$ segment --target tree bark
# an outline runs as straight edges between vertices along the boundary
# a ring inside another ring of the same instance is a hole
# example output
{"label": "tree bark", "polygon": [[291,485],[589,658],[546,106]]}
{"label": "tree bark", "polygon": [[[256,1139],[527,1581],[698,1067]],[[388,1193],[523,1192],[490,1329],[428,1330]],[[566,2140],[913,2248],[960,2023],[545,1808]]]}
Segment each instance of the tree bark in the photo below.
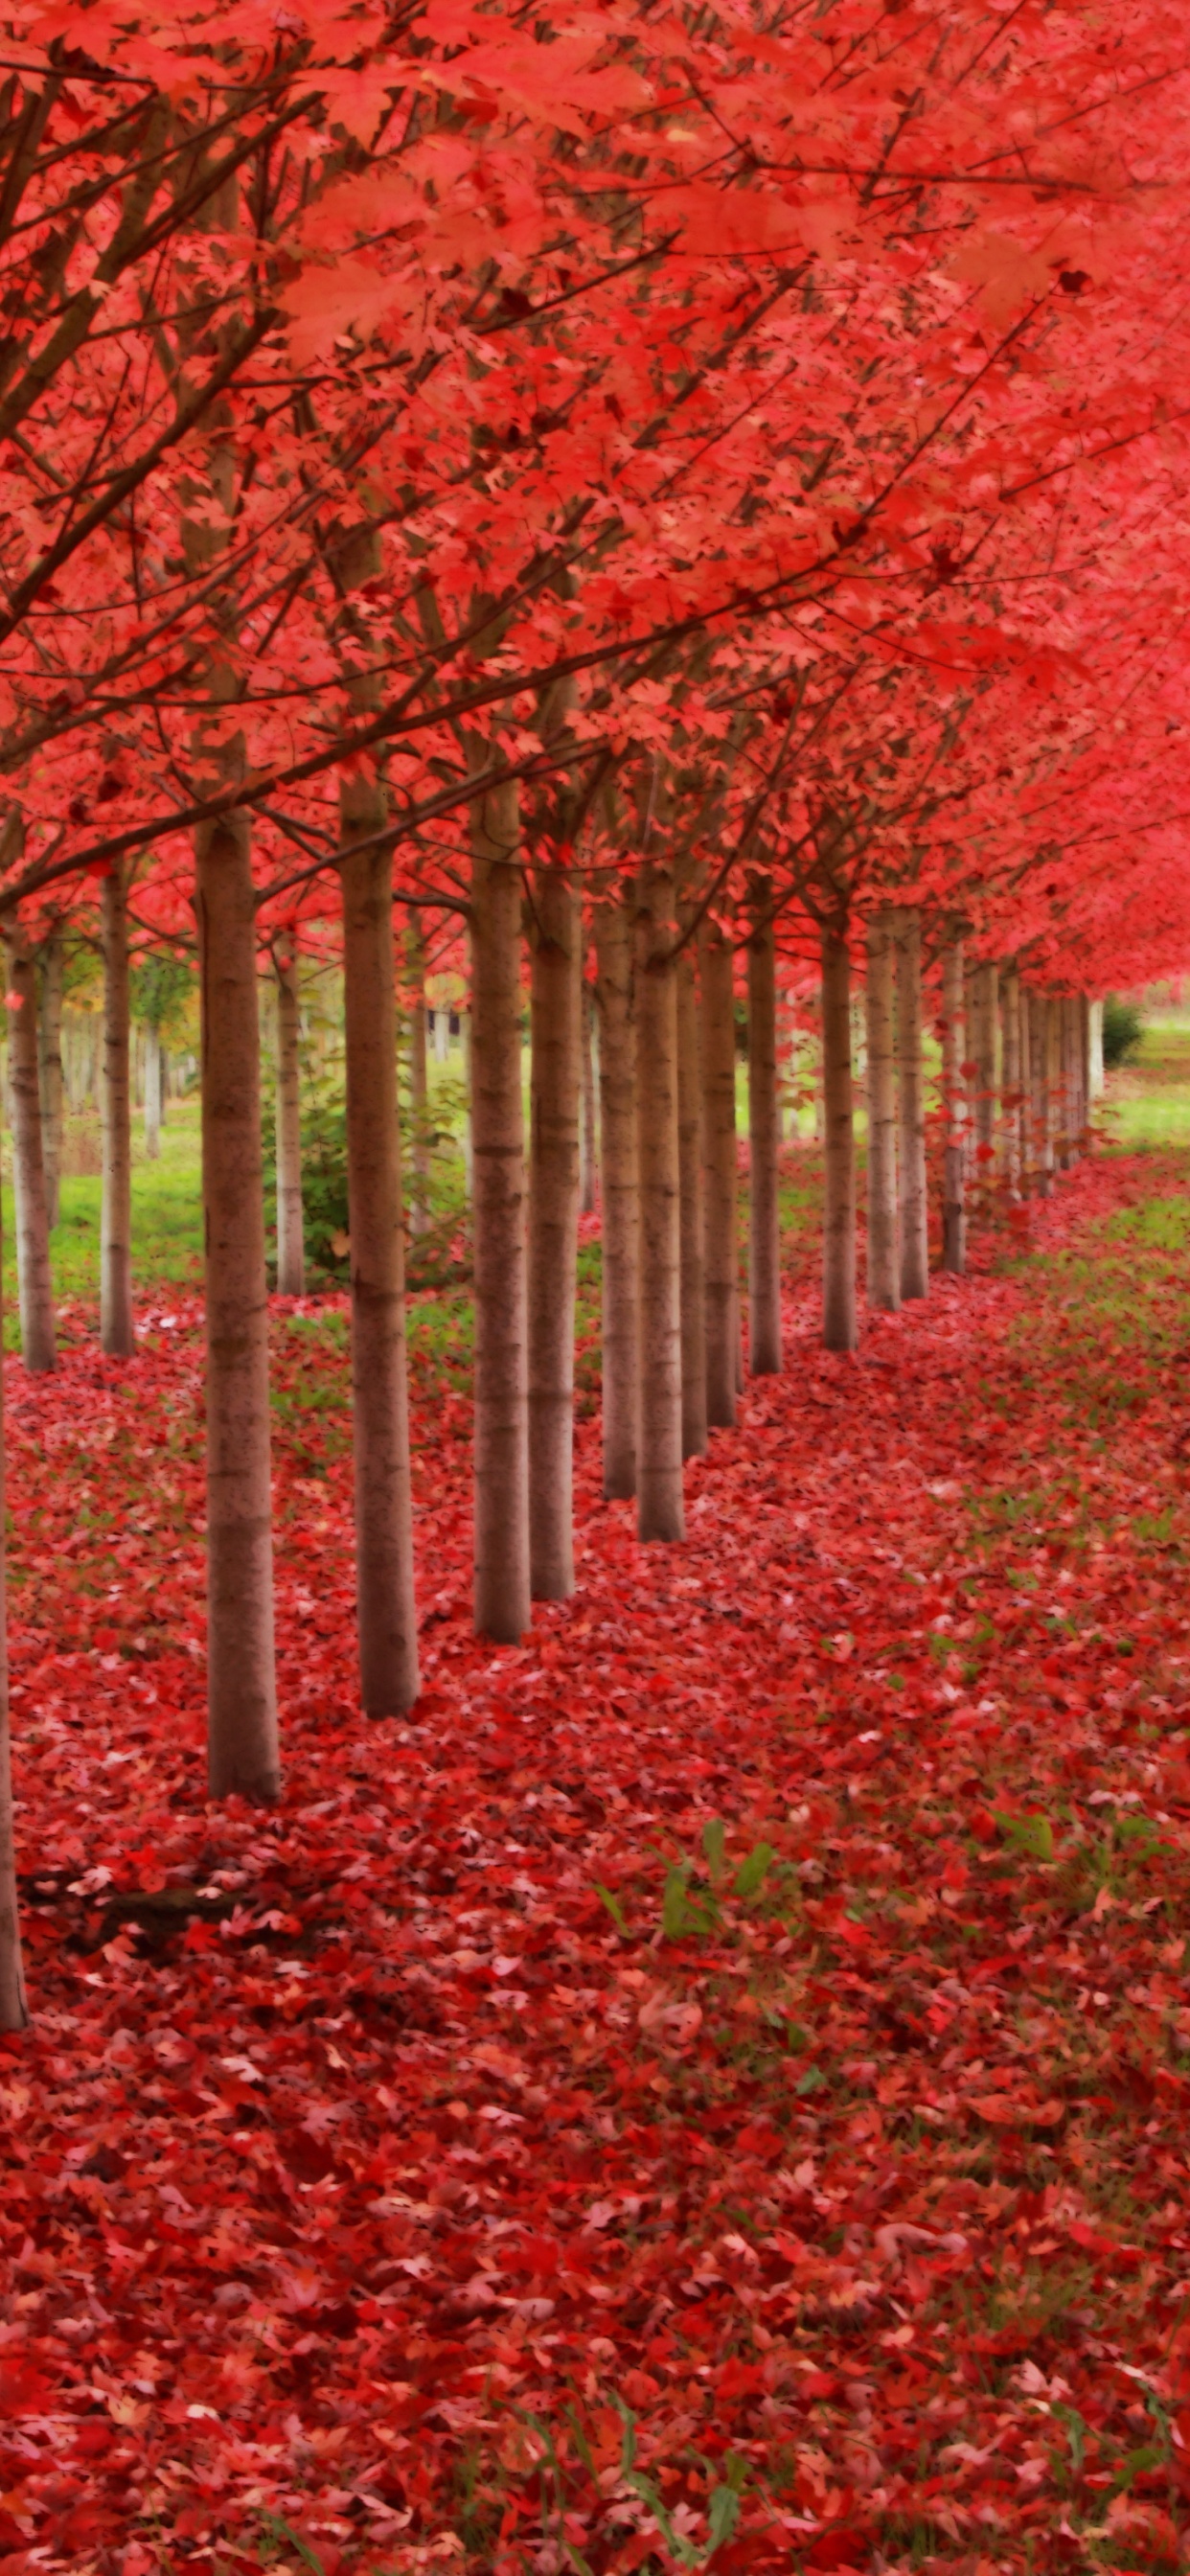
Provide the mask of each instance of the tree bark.
{"label": "tree bark", "polygon": [[59,1221],[63,1122],[63,1065],[62,1056],[63,956],[61,936],[55,932],[46,940],[41,957],[39,1034],[41,1116],[43,1131],[43,1155],[48,1229],[52,1233]]}
{"label": "tree bark", "polygon": [[1034,1193],[1036,1181],[1033,1129],[1033,1074],[1032,1069],[1030,996],[1017,979],[1019,1077],[1019,1102],[1017,1120],[1022,1194],[1027,1197]]}
{"label": "tree bark", "polygon": [[856,1286],[856,1196],[853,1097],[850,962],[847,936],[827,928],[822,935],[823,1086],[825,1137],[824,1178],[824,1269],[823,1330],[825,1346],[833,1351],[853,1351],[858,1341]]}
{"label": "tree bark", "polygon": [[896,1067],[894,1028],[894,952],[888,913],[882,909],[869,921],[866,934],[867,1138],[867,1296],[869,1305],[889,1312],[900,1307],[898,1198],[897,1194]]}
{"label": "tree bark", "polygon": [[638,1259],[639,1203],[637,1152],[632,924],[623,898],[601,899],[595,907],[596,997],[600,1020],[599,1073],[602,1146],[602,1388],[603,1492],[607,1498],[627,1498],[635,1494],[638,1384]]}
{"label": "tree bark", "polygon": [[680,1541],[685,1534],[682,1464],[682,1393],[679,1154],[678,1133],[676,972],[673,954],[676,929],[673,882],[667,869],[647,862],[637,878],[636,1020],[637,1030],[637,1127],[640,1200],[640,1299],[637,1487],[638,1533],[641,1540]]}
{"label": "tree bark", "polygon": [[276,1215],[277,1231],[277,1293],[301,1298],[305,1293],[304,1223],[302,1173],[300,1069],[300,1010],[297,949],[288,941],[274,954],[277,992],[277,1066],[275,1108]]}
{"label": "tree bark", "polygon": [[1065,1052],[1065,1009],[1063,996],[1050,996],[1047,1005],[1047,1084],[1051,1107],[1052,1166],[1059,1171],[1068,1170],[1070,1161],[1068,1123],[1067,1075]]}
{"label": "tree bark", "polygon": [[776,1052],[775,933],[771,915],[772,891],[768,878],[757,878],[752,889],[753,924],[747,947],[748,1003],[749,1155],[749,1364],[751,1375],[779,1373],[782,1366]]}
{"label": "tree bark", "polygon": [[994,964],[984,961],[975,968],[973,980],[974,1017],[973,1052],[977,1067],[975,1114],[976,1168],[979,1205],[985,1207],[993,1191],[997,1122],[996,1050],[995,1046],[997,1013],[997,972]]}
{"label": "tree bark", "polygon": [[1020,987],[1016,971],[1008,968],[999,980],[1002,1012],[1002,1037],[1001,1152],[1004,1183],[1010,1199],[1019,1200],[1021,1193],[1020,1122]]}
{"label": "tree bark", "polygon": [[414,1579],[406,1356],[400,1146],[397,1086],[391,850],[354,850],[350,844],[383,830],[387,802],[382,785],[349,779],[341,788],[343,961],[344,975],[358,1648],[363,1707],[369,1718],[399,1715],[412,1705],[419,1687]]}
{"label": "tree bark", "polygon": [[27,1370],[38,1372],[52,1371],[56,1364],[55,1322],[42,1147],[37,1016],[36,969],[18,928],[8,925],[8,991],[17,1006],[9,1011],[9,1089],[12,1130],[18,1278],[22,1355]]}
{"label": "tree bark", "polygon": [[414,1238],[424,1234],[429,1224],[428,1018],[424,987],[425,951],[418,916],[410,916],[407,953],[409,978],[414,988],[414,999],[409,1015],[413,1187],[410,1194],[410,1233]]}
{"label": "tree bark", "polygon": [[922,1028],[921,921],[917,907],[906,907],[896,915],[896,977],[898,1020],[899,1128],[898,1144],[901,1179],[901,1292],[904,1300],[927,1297],[929,1286],[927,1193]]}
{"label": "tree bark", "polygon": [[[475,1415],[474,1444],[475,1524],[474,1612],[477,1631],[501,1643],[516,1642],[531,1624],[528,1477],[528,1394],[524,1122],[521,1081],[519,796],[515,781],[489,789],[472,808],[472,1083],[474,1175]],[[483,738],[471,737],[467,748],[473,770],[487,765],[491,753]]]}
{"label": "tree bark", "polygon": [[275,1666],[267,1317],[260,1111],[255,921],[248,824],[235,813],[199,830],[197,838],[197,906],[201,966],[202,1078],[201,1095],[206,1276],[206,1325],[209,1779],[213,1798],[237,1792],[261,1801],[277,1797],[280,1781]]}
{"label": "tree bark", "polygon": [[942,967],[943,1062],[942,1071],[946,1137],[944,1163],[943,1268],[954,1276],[966,1273],[966,1182],[968,1146],[966,1080],[963,1070],[966,1056],[965,997],[963,941],[957,937],[949,940],[943,952]]}
{"label": "tree bark", "polygon": [[580,1213],[587,1215],[595,1213],[598,1200],[598,1161],[596,1107],[596,1082],[594,1058],[594,1031],[595,1013],[591,988],[584,975],[581,985],[582,1109],[581,1146]]}
{"label": "tree bark", "polygon": [[1103,1097],[1105,1088],[1105,1072],[1103,1050],[1104,1005],[1102,999],[1091,1001],[1089,1008],[1088,1092],[1091,1103]]}
{"label": "tree bark", "polygon": [[688,945],[678,959],[676,983],[680,1232],[682,1384],[682,1458],[703,1455],[708,1446],[704,1177],[702,1122],[703,1104],[700,1017],[693,959]]}
{"label": "tree bark", "polygon": [[1030,999],[1030,1056],[1033,1098],[1034,1165],[1037,1195],[1047,1199],[1053,1192],[1053,1105],[1050,1085],[1049,1000],[1044,994],[1031,994]]}
{"label": "tree bark", "polygon": [[563,870],[547,866],[535,872],[529,911],[531,974],[531,1111],[528,1285],[530,1582],[534,1598],[567,1599],[574,1591],[573,1507],[574,1361],[579,1173],[581,978],[581,910]]}
{"label": "tree bark", "polygon": [[707,1363],[707,1419],[710,1427],[734,1428],[736,1417],[740,1324],[733,949],[717,923],[705,917],[700,941],[704,1171],[704,1266]]}
{"label": "tree bark", "polygon": [[1092,1022],[1092,1005],[1087,995],[1080,994],[1077,1005],[1079,1014],[1078,1037],[1080,1080],[1080,1101],[1083,1149],[1089,1154],[1092,1147],[1091,1116],[1093,1095]]}
{"label": "tree bark", "polygon": [[129,973],[126,889],[122,870],[116,865],[102,882],[102,933],[104,976],[100,1321],[101,1348],[108,1356],[129,1357],[134,1349],[131,1266],[131,1123]]}

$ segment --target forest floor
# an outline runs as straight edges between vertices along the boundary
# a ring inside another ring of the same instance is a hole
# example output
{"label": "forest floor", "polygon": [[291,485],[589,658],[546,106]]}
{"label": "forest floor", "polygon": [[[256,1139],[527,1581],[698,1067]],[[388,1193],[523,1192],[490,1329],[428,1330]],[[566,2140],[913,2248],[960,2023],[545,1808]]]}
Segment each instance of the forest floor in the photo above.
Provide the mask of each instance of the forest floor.
{"label": "forest floor", "polygon": [[748,1389],[739,1425],[688,1471],[688,1544],[642,1550],[627,1506],[601,1503],[591,1351],[578,1435],[579,1593],[512,1652],[469,1636],[468,1348],[458,1303],[422,1307],[412,1357],[425,1693],[409,1725],[365,1726],[354,1696],[349,1442],[342,1301],[275,1313],[279,1636],[287,1789],[275,1813],[204,1803],[199,1309],[182,1287],[148,1300],[131,1368],[99,1359],[90,1304],[68,1306],[56,1378],[9,1377],[13,1701],[32,2030],[0,2045],[5,2182],[0,2201],[0,2576],[156,2576],[160,2569],[500,2572],[847,2569],[1178,2569],[1190,2520],[1190,1378],[1190,1154],[1168,1148],[1096,1158],[1028,1219],[979,1240],[976,1275],[866,1329],[855,1361],[819,1348],[811,1228],[790,1238],[787,1371]]}

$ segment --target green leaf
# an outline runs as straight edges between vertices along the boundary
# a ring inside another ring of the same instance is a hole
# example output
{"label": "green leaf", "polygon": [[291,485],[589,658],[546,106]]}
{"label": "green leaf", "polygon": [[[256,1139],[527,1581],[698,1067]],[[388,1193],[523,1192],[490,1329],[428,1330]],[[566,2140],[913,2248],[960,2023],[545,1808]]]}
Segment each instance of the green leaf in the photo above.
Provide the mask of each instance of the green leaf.
{"label": "green leaf", "polygon": [[995,1820],[1005,1841],[1021,1852],[1043,1861],[1051,1861],[1054,1856],[1053,1832],[1048,1818],[1039,1814],[1015,1815],[996,1810]]}
{"label": "green leaf", "polygon": [[687,1873],[684,1867],[671,1867],[667,1872],[662,1905],[662,1929],[666,1938],[681,1939],[690,1926],[690,1912],[687,1889]]}
{"label": "green leaf", "polygon": [[795,2088],[796,2096],[803,2097],[826,2087],[827,2079],[818,2067],[812,2065],[800,2078]]}
{"label": "green leaf", "polygon": [[703,1830],[702,1839],[702,1849],[713,1878],[721,1877],[725,1868],[725,1825],[722,1819],[715,1818],[708,1821]]}
{"label": "green leaf", "polygon": [[619,1900],[607,1886],[600,1882],[595,1882],[596,1893],[607,1910],[618,1932],[624,1937],[630,1937],[629,1929]]}
{"label": "green leaf", "polygon": [[635,2431],[636,2419],[632,2410],[618,2394],[613,2392],[613,2403],[620,2415],[624,2426],[620,2470],[620,2479],[626,2479],[632,2470],[635,2459]]}
{"label": "green leaf", "polygon": [[653,2516],[671,2554],[685,2567],[695,2569],[701,2565],[701,2555],[685,2538],[676,2531],[663,2500],[653,2481],[640,2471],[632,2470],[624,2481],[634,2493],[638,2495]]}
{"label": "green leaf", "polygon": [[736,1875],[735,1882],[735,1891],[742,1899],[749,1900],[759,1893],[775,1855],[774,1848],[766,1842],[760,1842],[743,1862]]}
{"label": "green leaf", "polygon": [[304,2542],[282,2518],[267,2513],[263,2518],[263,2526],[272,2538],[284,2541],[313,2572],[313,2576],[324,2576],[323,2562]]}
{"label": "green leaf", "polygon": [[730,2484],[719,2484],[711,2493],[709,2509],[709,2533],[706,2554],[708,2560],[733,2533],[739,2516],[740,2498],[738,2490]]}

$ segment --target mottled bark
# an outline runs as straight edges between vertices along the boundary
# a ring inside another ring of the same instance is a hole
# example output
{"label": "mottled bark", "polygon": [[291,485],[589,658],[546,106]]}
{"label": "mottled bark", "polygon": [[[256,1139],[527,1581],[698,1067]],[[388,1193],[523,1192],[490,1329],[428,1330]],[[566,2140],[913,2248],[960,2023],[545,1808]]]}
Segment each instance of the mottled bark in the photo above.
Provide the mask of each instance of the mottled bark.
{"label": "mottled bark", "polygon": [[129,1357],[134,1349],[131,1266],[131,1122],[129,968],[126,886],[118,865],[102,881],[102,931],[104,982],[100,1316],[101,1347],[107,1355]]}
{"label": "mottled bark", "polygon": [[781,1372],[782,1360],[778,1179],[779,1175],[776,1058],[775,934],[772,916],[772,888],[767,878],[756,879],[752,891],[752,925],[747,948],[748,1004],[749,1186],[749,1366],[752,1376]]}
{"label": "mottled bark", "polygon": [[632,923],[623,898],[599,901],[595,909],[596,997],[599,1014],[599,1072],[602,1149],[602,1389],[603,1491],[607,1498],[627,1498],[635,1493],[638,1384],[638,1258],[639,1202],[637,1157]]}
{"label": "mottled bark", "polygon": [[414,1587],[395,1009],[391,849],[352,849],[384,829],[386,797],[377,783],[351,779],[341,787],[341,880],[345,1020],[358,1651],[363,1707],[371,1718],[401,1714],[417,1696],[419,1678]]}
{"label": "mottled bark", "polygon": [[[524,1119],[521,1082],[520,997],[521,892],[518,785],[511,781],[489,789],[472,807],[472,1104],[474,1165],[475,1425],[474,1436],[475,1546],[474,1605],[476,1630],[498,1642],[515,1642],[531,1624],[528,1480],[528,1395]],[[468,747],[473,770],[489,765],[488,743],[472,737]]]}
{"label": "mottled bark", "polygon": [[869,922],[866,933],[867,1145],[867,1296],[870,1306],[896,1312],[900,1304],[896,1078],[894,1019],[894,952],[888,913],[880,910]]}
{"label": "mottled bark", "polygon": [[853,1096],[850,961],[847,935],[824,929],[821,942],[824,1118],[824,1203],[823,1338],[828,1350],[853,1351],[858,1341],[856,1286],[856,1200]]}
{"label": "mottled bark", "polygon": [[528,1263],[529,1494],[531,1591],[537,1599],[566,1599],[574,1590],[573,1505],[574,1353],[579,1179],[581,976],[581,907],[563,870],[551,866],[535,872],[528,914],[531,962],[531,1105]]}
{"label": "mottled bark", "polygon": [[275,1668],[267,1314],[260,1110],[255,911],[247,820],[235,813],[199,830],[197,838],[197,911],[200,949],[202,1038],[202,1135],[206,1287],[206,1376],[209,1783],[213,1798],[237,1792],[261,1801],[275,1798],[281,1785]]}
{"label": "mottled bark", "polygon": [[42,947],[40,966],[39,1062],[43,1163],[48,1227],[51,1233],[59,1222],[63,1121],[62,1017],[63,1013],[63,949],[60,935],[54,932]]}
{"label": "mottled bark", "polygon": [[428,1017],[424,986],[425,952],[418,916],[411,915],[407,941],[407,976],[412,989],[409,1022],[412,1167],[410,1199],[410,1233],[415,1238],[425,1233],[429,1223],[429,1184]]}
{"label": "mottled bark", "polygon": [[966,1189],[968,1137],[966,1080],[963,1070],[966,1057],[965,987],[963,941],[957,937],[947,941],[942,958],[942,1076],[946,1134],[944,1154],[943,1268],[953,1275],[964,1275],[966,1267]]}
{"label": "mottled bark", "polygon": [[302,1173],[300,1066],[300,1008],[296,946],[287,942],[276,951],[275,966],[277,992],[277,1061],[275,1115],[276,1211],[277,1231],[277,1289],[281,1295],[299,1297],[305,1294],[304,1223]]}
{"label": "mottled bark", "polygon": [[693,955],[688,945],[678,959],[676,997],[678,1069],[682,1388],[682,1457],[704,1455],[708,1444],[704,1194],[703,1111],[700,1016]]}
{"label": "mottled bark", "polygon": [[921,915],[915,906],[899,910],[895,918],[898,1039],[898,1155],[901,1178],[901,1294],[905,1300],[927,1297],[929,1284],[924,1081],[922,1055]]}
{"label": "mottled bark", "polygon": [[1007,1193],[1013,1201],[1021,1196],[1021,1170],[1019,1113],[1020,1103],[1020,986],[1016,972],[1010,968],[1000,978],[1002,1033],[1002,1074],[1000,1147],[1002,1176]]}
{"label": "mottled bark", "polygon": [[673,953],[676,931],[673,883],[667,870],[648,863],[637,878],[636,1015],[637,1045],[637,1124],[640,1201],[639,1370],[637,1483],[638,1533],[642,1540],[678,1541],[685,1535],[682,1465],[682,1387],[676,975]]}
{"label": "mottled bark", "polygon": [[701,928],[700,953],[704,1174],[704,1283],[707,1360],[707,1419],[710,1427],[733,1427],[736,1419],[740,1326],[733,949],[718,924],[708,917]]}
{"label": "mottled bark", "polygon": [[43,1159],[35,964],[16,925],[8,924],[8,992],[13,1005],[8,1012],[9,1046],[9,1110],[13,1135],[13,1165],[22,1357],[27,1369],[42,1373],[56,1366],[55,1322]]}

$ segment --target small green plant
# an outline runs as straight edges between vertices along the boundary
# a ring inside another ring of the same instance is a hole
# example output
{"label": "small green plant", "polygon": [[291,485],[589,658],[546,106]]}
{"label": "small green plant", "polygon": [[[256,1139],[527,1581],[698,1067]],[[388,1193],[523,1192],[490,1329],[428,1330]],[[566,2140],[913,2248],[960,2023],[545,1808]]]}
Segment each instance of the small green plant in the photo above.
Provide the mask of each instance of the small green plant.
{"label": "small green plant", "polygon": [[1114,995],[1105,998],[1103,1014],[1103,1060],[1106,1068],[1115,1068],[1136,1056],[1143,1034],[1143,1016],[1137,1005]]}

